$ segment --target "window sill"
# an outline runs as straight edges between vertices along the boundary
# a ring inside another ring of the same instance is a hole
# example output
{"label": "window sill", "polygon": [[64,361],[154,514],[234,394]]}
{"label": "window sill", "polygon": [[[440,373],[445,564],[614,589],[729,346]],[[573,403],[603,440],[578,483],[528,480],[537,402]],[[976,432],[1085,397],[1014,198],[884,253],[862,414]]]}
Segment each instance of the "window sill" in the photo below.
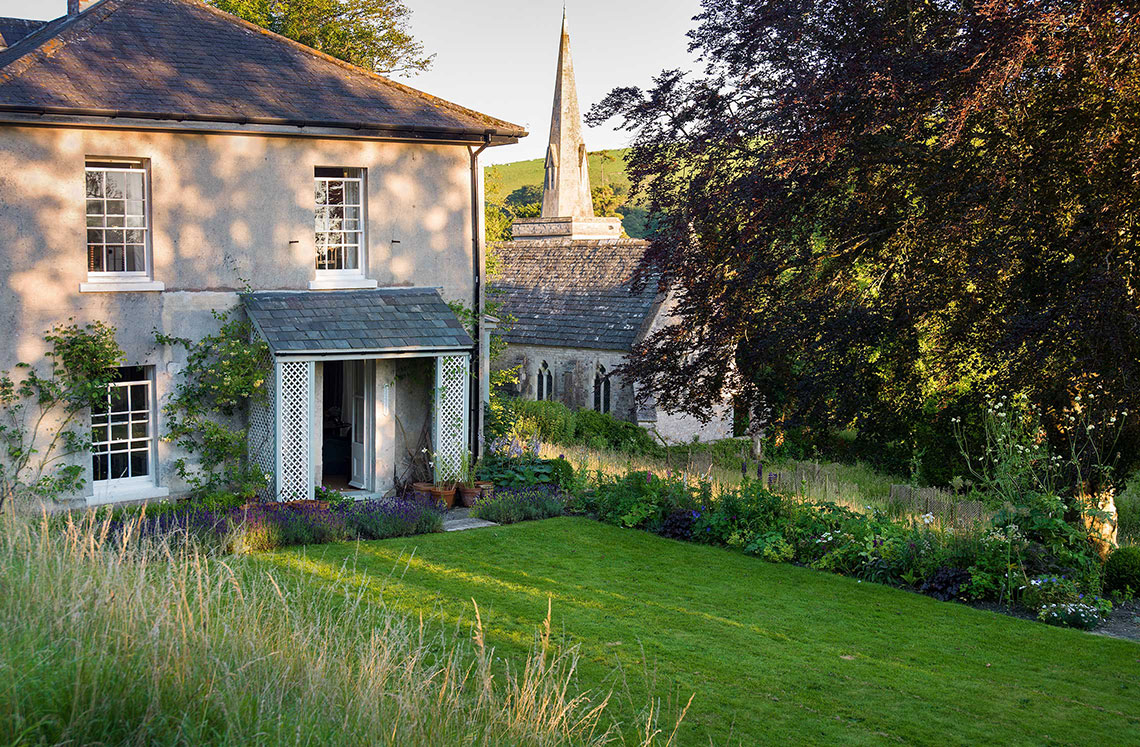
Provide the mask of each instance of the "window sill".
{"label": "window sill", "polygon": [[119,292],[156,292],[165,290],[165,285],[162,281],[141,280],[124,280],[120,281],[104,281],[80,283],[80,293]]}
{"label": "window sill", "polygon": [[363,289],[373,289],[378,287],[378,281],[361,277],[356,278],[319,278],[309,282],[309,290]]}
{"label": "window sill", "polygon": [[104,488],[96,487],[94,494],[86,498],[89,506],[117,503],[146,501],[169,497],[170,493],[169,489],[152,485],[147,486],[131,486],[109,487]]}

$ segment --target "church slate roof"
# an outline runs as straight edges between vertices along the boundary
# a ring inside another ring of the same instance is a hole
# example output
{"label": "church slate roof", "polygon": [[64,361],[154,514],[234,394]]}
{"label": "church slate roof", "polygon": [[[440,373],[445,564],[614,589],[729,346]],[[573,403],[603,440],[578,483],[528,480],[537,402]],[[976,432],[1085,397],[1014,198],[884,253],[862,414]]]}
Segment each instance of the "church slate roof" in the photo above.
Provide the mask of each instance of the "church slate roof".
{"label": "church slate roof", "polygon": [[254,325],[266,340],[274,354],[339,353],[387,353],[432,350],[470,351],[474,343],[460,322],[434,288],[385,288],[369,290],[332,291],[278,291],[256,292],[243,296],[244,307]]}
{"label": "church slate roof", "polygon": [[474,140],[489,136],[496,142],[511,142],[526,134],[524,128],[456,105],[362,69],[265,30],[195,0],[103,0],[78,15],[55,20],[0,53],[0,110],[33,114],[104,116],[160,119],[181,122],[220,122],[254,126],[264,125],[345,128],[365,137],[374,129],[378,136],[407,135],[424,138]]}
{"label": "church slate roof", "polygon": [[0,17],[0,48],[11,46],[27,36],[45,26],[47,22],[37,20],[6,17]]}
{"label": "church slate roof", "polygon": [[504,338],[507,343],[609,350],[629,351],[650,323],[660,305],[656,285],[651,282],[638,293],[632,293],[630,281],[648,246],[647,242],[640,240],[564,240],[539,239],[504,242],[495,245],[503,265],[501,277],[495,281],[492,299],[503,302],[503,313],[516,317]]}

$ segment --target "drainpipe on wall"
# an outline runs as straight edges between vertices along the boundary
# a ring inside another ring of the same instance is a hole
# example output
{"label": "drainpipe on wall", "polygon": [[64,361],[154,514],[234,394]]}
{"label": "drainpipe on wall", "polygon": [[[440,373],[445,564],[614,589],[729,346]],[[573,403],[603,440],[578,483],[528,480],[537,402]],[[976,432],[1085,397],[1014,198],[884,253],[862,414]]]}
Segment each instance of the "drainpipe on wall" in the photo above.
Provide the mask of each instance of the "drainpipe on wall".
{"label": "drainpipe on wall", "polygon": [[476,375],[471,387],[471,416],[469,420],[472,430],[468,438],[477,458],[483,454],[483,428],[484,410],[482,381],[489,373],[489,355],[484,355],[482,340],[482,319],[485,308],[484,303],[485,246],[483,180],[479,162],[479,155],[490,146],[490,133],[485,133],[483,143],[477,148],[468,145],[471,162],[472,228],[472,246],[474,289],[473,298],[473,339],[475,343],[472,368]]}

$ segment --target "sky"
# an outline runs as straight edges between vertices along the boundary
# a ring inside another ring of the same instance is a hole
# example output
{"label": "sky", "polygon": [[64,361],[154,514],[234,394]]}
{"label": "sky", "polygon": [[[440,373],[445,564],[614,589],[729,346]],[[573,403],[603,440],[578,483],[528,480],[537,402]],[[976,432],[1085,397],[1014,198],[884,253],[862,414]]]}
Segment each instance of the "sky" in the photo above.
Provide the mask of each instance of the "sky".
{"label": "sky", "polygon": [[[531,134],[515,145],[492,148],[482,156],[485,163],[503,163],[543,157],[549,128],[563,0],[404,0],[412,12],[411,31],[435,57],[431,71],[399,80],[432,94],[526,127]],[[694,25],[691,19],[699,10],[699,0],[567,0],[571,45],[581,107],[584,113],[616,86],[648,86],[659,71],[674,68],[696,69],[697,65],[687,50],[686,32]],[[64,14],[67,0],[0,0],[0,15],[46,19]],[[585,129],[585,141],[589,150],[626,147],[631,136],[608,125]]]}

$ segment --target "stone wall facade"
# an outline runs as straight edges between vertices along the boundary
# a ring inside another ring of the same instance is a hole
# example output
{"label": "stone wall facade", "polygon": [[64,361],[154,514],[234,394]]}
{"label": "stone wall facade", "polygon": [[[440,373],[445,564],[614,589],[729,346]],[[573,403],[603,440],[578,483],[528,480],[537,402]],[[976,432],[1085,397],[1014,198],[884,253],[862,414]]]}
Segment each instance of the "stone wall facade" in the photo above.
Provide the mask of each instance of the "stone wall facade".
{"label": "stone wall facade", "polygon": [[[315,277],[314,176],[316,166],[364,168],[366,192],[363,277],[381,286],[427,286],[439,288],[444,298],[470,305],[473,297],[471,160],[465,146],[276,136],[124,131],[85,128],[4,126],[0,131],[0,322],[9,333],[0,349],[0,372],[21,361],[45,367],[43,334],[56,324],[101,321],[115,327],[117,341],[126,354],[124,365],[146,367],[151,377],[155,436],[166,432],[162,408],[184,373],[183,351],[157,345],[154,332],[195,339],[217,331],[214,312],[236,307],[242,290],[308,290]],[[85,209],[85,160],[89,159],[136,159],[148,165],[149,253],[152,288],[90,288],[87,267]],[[175,474],[174,460],[184,455],[172,444],[157,439],[153,448],[154,495],[177,495],[188,488]],[[392,406],[419,410],[404,415],[409,435],[419,437],[430,391],[400,386]],[[383,486],[407,459],[398,443],[383,455]],[[94,502],[90,457],[81,454],[71,460],[87,470],[85,495],[75,497]]]}
{"label": "stone wall facade", "polygon": [[[574,410],[582,408],[593,409],[595,373],[600,365],[611,373],[624,361],[624,355],[619,351],[512,344],[491,366],[497,371],[520,366],[518,387],[512,394],[531,400],[537,399],[537,373],[543,362],[547,363],[553,379],[553,400],[561,402]],[[611,414],[620,419],[632,422],[637,420],[633,385],[615,376],[611,380]]]}

